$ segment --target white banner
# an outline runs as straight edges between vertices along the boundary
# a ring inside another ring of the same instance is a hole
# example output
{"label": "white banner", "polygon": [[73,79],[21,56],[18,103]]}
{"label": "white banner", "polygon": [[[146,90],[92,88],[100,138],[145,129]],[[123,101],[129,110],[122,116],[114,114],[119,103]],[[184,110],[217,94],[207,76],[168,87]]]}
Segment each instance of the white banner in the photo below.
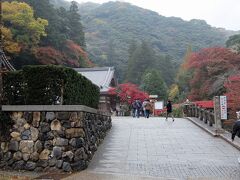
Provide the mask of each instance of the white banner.
{"label": "white banner", "polygon": [[164,102],[162,101],[158,101],[154,103],[154,108],[157,110],[162,110],[164,107]]}
{"label": "white banner", "polygon": [[221,118],[222,119],[226,120],[227,118],[227,100],[226,96],[220,96],[220,104]]}

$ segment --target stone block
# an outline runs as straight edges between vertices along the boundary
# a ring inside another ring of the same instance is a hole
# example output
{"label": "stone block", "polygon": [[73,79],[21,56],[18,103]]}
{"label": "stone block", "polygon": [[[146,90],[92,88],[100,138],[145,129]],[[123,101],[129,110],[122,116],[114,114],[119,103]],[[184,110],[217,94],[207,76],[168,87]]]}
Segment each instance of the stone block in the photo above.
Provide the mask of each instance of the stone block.
{"label": "stone block", "polygon": [[12,153],[10,152],[6,152],[8,153],[5,153],[3,157],[3,161],[7,162],[8,161],[12,158]]}
{"label": "stone block", "polygon": [[88,158],[88,156],[85,152],[84,148],[83,147],[78,149],[77,149],[74,154],[74,161],[76,162],[82,160],[87,160]]}
{"label": "stone block", "polygon": [[40,160],[37,162],[37,166],[40,167],[46,168],[48,165],[48,160]]}
{"label": "stone block", "polygon": [[24,167],[25,162],[22,160],[15,162],[12,167],[13,167],[14,170],[22,170]]}
{"label": "stone block", "polygon": [[71,172],[72,170],[70,163],[66,162],[63,162],[62,169],[66,172]]}
{"label": "stone block", "polygon": [[24,161],[28,161],[30,157],[30,154],[24,153],[23,152],[22,157]]}
{"label": "stone block", "polygon": [[64,160],[57,160],[56,165],[56,167],[60,169],[62,167],[63,161]]}
{"label": "stone block", "polygon": [[34,162],[27,162],[25,165],[24,169],[30,171],[34,170],[36,167],[36,163]]}
{"label": "stone block", "polygon": [[22,135],[18,132],[15,131],[10,134],[12,138],[12,139],[17,141],[21,140],[20,135]]}
{"label": "stone block", "polygon": [[65,134],[66,132],[66,137],[69,138],[81,137],[85,137],[85,133],[83,129],[81,128],[69,128],[71,129],[66,129]]}
{"label": "stone block", "polygon": [[57,138],[53,139],[53,145],[56,146],[67,146],[68,144],[68,139],[60,138]]}
{"label": "stone block", "polygon": [[50,126],[52,131],[60,131],[62,127],[60,121],[56,119],[52,121]]}
{"label": "stone block", "polygon": [[18,128],[21,127],[22,127],[25,131],[24,126],[27,122],[25,119],[21,118],[20,118],[16,120],[15,123],[15,124]]}
{"label": "stone block", "polygon": [[14,112],[11,114],[11,118],[15,121],[21,118],[22,118],[23,114],[23,112]]}
{"label": "stone block", "polygon": [[39,153],[35,152],[33,152],[30,156],[30,160],[34,162],[38,161],[39,159]]}
{"label": "stone block", "polygon": [[16,161],[18,161],[22,159],[22,153],[18,151],[19,152],[15,152],[13,155],[13,159]]}
{"label": "stone block", "polygon": [[20,143],[19,150],[23,153],[28,153],[29,154],[33,152],[34,142],[31,140],[24,140],[20,141]]}
{"label": "stone block", "polygon": [[30,140],[31,138],[31,134],[30,130],[26,130],[22,132],[21,135],[21,139],[24,140]]}
{"label": "stone block", "polygon": [[74,154],[72,151],[66,151],[68,152],[63,152],[62,156],[63,160],[67,162],[71,162],[73,160]]}
{"label": "stone block", "polygon": [[52,149],[53,147],[53,141],[51,140],[47,140],[49,141],[45,141],[44,146],[45,149]]}
{"label": "stone block", "polygon": [[39,127],[39,123],[41,119],[41,113],[39,112],[33,112],[33,118],[32,125],[35,127]]}
{"label": "stone block", "polygon": [[71,123],[68,119],[67,121],[62,121],[62,126],[67,129],[67,128],[71,128],[72,126],[71,127]]}
{"label": "stone block", "polygon": [[31,134],[31,138],[33,141],[37,141],[38,139],[39,132],[37,128],[31,127],[30,130]]}
{"label": "stone block", "polygon": [[39,158],[41,160],[48,160],[49,159],[50,151],[47,149],[45,149],[40,153]]}
{"label": "stone block", "polygon": [[57,161],[57,159],[55,158],[53,158],[49,160],[49,166],[52,167],[56,165]]}
{"label": "stone block", "polygon": [[18,151],[19,147],[19,145],[18,141],[10,141],[8,149],[10,150],[8,151],[16,151],[14,152]]}
{"label": "stone block", "polygon": [[50,130],[50,125],[48,123],[42,122],[40,125],[40,129],[41,133],[46,133],[50,131],[51,129]]}
{"label": "stone block", "polygon": [[9,150],[8,149],[9,143],[7,142],[1,142],[1,151],[5,153]]}
{"label": "stone block", "polygon": [[51,121],[55,119],[56,117],[54,112],[47,112],[46,115],[46,119],[47,121]]}
{"label": "stone block", "polygon": [[75,171],[78,171],[83,170],[87,168],[86,162],[82,160],[79,161],[71,164],[71,168]]}
{"label": "stone block", "polygon": [[52,131],[51,131],[47,133],[46,136],[46,140],[53,140],[54,139],[54,135]]}
{"label": "stone block", "polygon": [[60,147],[55,146],[54,148],[53,146],[52,156],[56,158],[56,159],[60,159],[62,156],[62,148]]}
{"label": "stone block", "polygon": [[30,126],[27,122],[24,126],[24,129],[28,130],[30,127]]}
{"label": "stone block", "polygon": [[71,111],[69,120],[75,122],[79,121],[79,120],[77,112],[72,112]]}
{"label": "stone block", "polygon": [[84,146],[84,139],[82,138],[72,138],[69,142],[70,145],[75,148],[79,148]]}
{"label": "stone block", "polygon": [[35,143],[34,147],[34,151],[39,153],[43,150],[43,146],[41,141],[39,140],[38,139]]}
{"label": "stone block", "polygon": [[56,118],[59,120],[69,120],[70,114],[69,112],[57,112],[56,114]]}

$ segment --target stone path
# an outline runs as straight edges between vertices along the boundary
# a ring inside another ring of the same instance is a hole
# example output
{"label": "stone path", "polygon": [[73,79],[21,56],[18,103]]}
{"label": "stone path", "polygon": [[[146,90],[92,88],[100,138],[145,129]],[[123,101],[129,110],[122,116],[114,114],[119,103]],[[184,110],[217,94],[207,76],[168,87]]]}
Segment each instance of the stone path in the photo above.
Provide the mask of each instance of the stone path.
{"label": "stone path", "polygon": [[118,117],[113,117],[113,127],[99,148],[86,171],[74,174],[66,179],[72,180],[75,179],[83,179],[88,180],[88,178],[96,180],[124,179],[177,179],[181,180],[185,179],[210,180],[240,180],[240,166],[236,159],[240,156],[240,152],[235,148],[220,138],[214,138],[204,131],[186,119],[176,119],[174,123],[171,120],[165,121],[164,118],[154,118],[146,119],[142,118]]}

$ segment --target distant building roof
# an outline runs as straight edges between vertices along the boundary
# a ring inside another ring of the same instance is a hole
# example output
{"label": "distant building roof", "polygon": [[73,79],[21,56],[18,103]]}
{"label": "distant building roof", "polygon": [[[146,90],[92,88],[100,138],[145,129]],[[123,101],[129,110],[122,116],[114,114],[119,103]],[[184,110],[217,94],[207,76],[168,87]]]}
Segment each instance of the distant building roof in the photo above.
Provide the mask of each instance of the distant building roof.
{"label": "distant building roof", "polygon": [[114,87],[118,84],[117,83],[114,72],[116,72],[115,71],[114,67],[96,67],[92,68],[74,68],[77,72],[84,76],[100,88],[100,92],[103,93],[108,91],[110,87]]}

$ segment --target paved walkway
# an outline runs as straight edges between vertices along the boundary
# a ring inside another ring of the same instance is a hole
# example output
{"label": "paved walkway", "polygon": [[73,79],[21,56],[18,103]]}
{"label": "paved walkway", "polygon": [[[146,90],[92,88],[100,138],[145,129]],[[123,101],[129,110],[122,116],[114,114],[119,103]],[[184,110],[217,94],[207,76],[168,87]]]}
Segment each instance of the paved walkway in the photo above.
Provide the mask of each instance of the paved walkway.
{"label": "paved walkway", "polygon": [[185,119],[176,119],[174,123],[171,120],[165,121],[164,118],[154,118],[146,119],[142,118],[118,117],[113,117],[113,127],[99,148],[92,160],[87,170],[79,173],[74,174],[66,179],[82,179],[86,180],[91,179],[98,180],[129,179],[179,179],[216,180],[240,180],[240,166],[236,160],[240,156],[240,152],[235,148],[220,138],[214,138],[191,122]]}

